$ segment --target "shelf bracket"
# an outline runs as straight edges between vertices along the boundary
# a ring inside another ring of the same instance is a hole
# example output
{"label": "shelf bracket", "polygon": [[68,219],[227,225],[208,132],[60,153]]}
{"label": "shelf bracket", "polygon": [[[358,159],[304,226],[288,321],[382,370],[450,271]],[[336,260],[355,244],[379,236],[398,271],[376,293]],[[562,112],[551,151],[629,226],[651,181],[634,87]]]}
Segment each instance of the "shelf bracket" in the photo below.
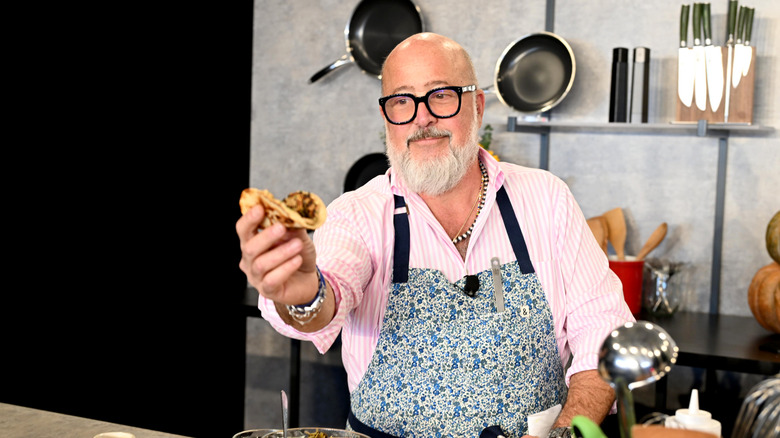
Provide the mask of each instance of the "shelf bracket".
{"label": "shelf bracket", "polygon": [[699,120],[697,124],[697,136],[702,137],[708,136],[707,135],[708,128],[708,124],[707,120]]}
{"label": "shelf bracket", "polygon": [[713,239],[713,247],[711,277],[711,287],[709,312],[712,314],[719,314],[719,305],[721,274],[723,239],[723,234],[725,210],[726,176],[727,170],[728,148],[728,132],[724,132],[719,136],[718,145],[719,144],[716,180],[716,194]]}
{"label": "shelf bracket", "polygon": [[517,126],[517,117],[513,116],[509,116],[507,122],[507,132],[523,132],[536,133],[540,134],[540,149],[539,168],[545,170],[549,170],[549,136],[551,129],[550,125],[545,124],[541,124],[532,128],[528,127],[524,127],[520,131]]}

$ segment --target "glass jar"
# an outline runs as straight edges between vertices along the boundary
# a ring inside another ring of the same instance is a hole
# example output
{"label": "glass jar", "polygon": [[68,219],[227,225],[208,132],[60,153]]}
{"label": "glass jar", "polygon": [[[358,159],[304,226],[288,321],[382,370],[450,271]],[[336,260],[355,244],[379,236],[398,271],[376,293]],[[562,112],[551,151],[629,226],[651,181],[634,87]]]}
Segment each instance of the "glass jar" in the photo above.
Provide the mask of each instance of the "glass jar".
{"label": "glass jar", "polygon": [[643,308],[648,314],[658,317],[670,317],[684,306],[690,293],[690,278],[691,270],[689,264],[682,262],[675,262],[665,259],[646,259],[645,264],[645,270],[643,290]]}

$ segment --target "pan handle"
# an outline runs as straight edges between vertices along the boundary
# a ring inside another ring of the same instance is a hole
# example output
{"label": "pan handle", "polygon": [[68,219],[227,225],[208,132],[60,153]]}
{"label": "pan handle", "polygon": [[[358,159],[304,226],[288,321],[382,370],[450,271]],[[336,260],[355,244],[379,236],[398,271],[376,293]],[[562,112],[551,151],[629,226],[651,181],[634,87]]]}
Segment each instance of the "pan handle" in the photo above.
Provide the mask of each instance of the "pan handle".
{"label": "pan handle", "polygon": [[347,54],[346,54],[330,65],[322,69],[313,75],[310,79],[310,83],[313,83],[320,79],[332,71],[347,64],[351,62],[351,60]]}

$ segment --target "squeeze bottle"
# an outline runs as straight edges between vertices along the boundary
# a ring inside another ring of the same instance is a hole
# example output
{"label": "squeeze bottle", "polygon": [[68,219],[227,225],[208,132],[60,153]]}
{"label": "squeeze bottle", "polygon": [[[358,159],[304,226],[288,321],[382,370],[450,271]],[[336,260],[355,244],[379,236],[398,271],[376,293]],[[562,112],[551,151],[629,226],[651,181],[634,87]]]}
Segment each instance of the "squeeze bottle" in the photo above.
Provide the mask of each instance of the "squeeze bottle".
{"label": "squeeze bottle", "polygon": [[712,434],[719,437],[721,436],[721,425],[719,421],[713,419],[710,412],[699,409],[698,390],[693,389],[691,395],[688,409],[678,409],[674,416],[667,417],[665,421],[665,426],[670,428],[694,430]]}

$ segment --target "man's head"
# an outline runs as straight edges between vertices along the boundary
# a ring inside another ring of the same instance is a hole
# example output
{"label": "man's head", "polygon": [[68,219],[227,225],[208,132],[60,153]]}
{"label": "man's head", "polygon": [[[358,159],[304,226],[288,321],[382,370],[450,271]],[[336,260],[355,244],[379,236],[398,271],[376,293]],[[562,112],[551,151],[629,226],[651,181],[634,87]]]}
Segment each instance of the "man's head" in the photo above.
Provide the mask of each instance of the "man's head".
{"label": "man's head", "polygon": [[[386,100],[380,110],[386,121],[387,152],[392,166],[409,187],[415,192],[436,195],[444,193],[456,186],[478,155],[478,132],[482,119],[484,107],[484,93],[476,87],[473,91],[465,87],[476,85],[477,80],[475,70],[468,54],[460,45],[448,38],[433,33],[421,33],[408,38],[397,46],[386,59],[382,72],[382,96],[406,94],[419,98],[424,96],[432,90],[447,87],[455,88],[430,94],[426,102],[415,102],[407,97]],[[390,109],[396,104],[410,108],[416,104],[416,115],[413,109],[397,110]],[[452,104],[438,104],[448,99]]]}

